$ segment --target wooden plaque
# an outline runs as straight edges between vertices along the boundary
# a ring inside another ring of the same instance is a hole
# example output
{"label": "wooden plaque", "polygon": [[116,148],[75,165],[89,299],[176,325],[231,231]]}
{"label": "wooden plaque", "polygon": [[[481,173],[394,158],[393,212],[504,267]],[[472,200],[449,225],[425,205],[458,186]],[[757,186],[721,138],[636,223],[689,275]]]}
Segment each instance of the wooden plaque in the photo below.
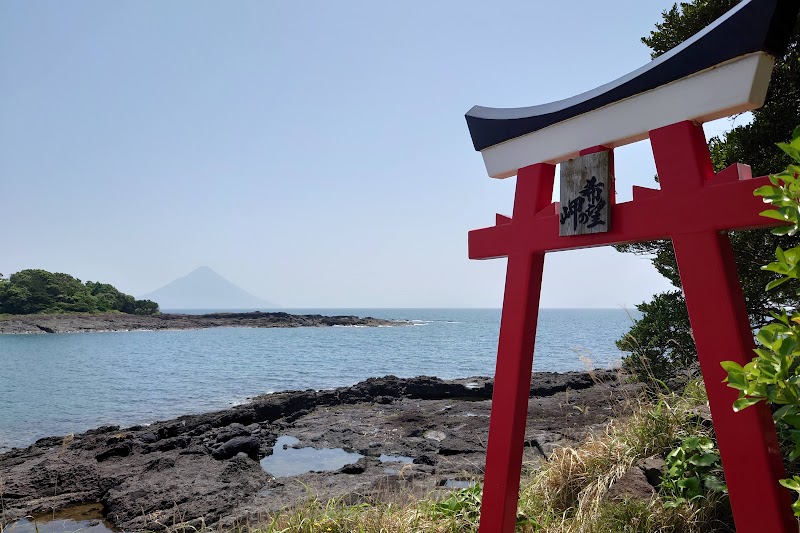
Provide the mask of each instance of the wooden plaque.
{"label": "wooden plaque", "polygon": [[578,157],[561,163],[560,168],[560,191],[559,236],[566,236],[608,232],[610,227],[609,193],[612,177],[610,171],[610,152],[604,151]]}

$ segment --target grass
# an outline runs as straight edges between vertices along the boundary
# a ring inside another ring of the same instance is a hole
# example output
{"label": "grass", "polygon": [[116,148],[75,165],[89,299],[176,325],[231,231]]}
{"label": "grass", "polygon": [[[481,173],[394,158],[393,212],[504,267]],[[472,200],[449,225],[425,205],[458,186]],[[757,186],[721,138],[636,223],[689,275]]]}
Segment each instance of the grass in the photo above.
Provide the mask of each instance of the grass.
{"label": "grass", "polygon": [[[648,500],[635,499],[613,500],[605,497],[609,488],[638,460],[657,454],[664,456],[687,435],[710,435],[711,431],[697,414],[697,408],[708,403],[702,382],[694,382],[680,395],[664,392],[637,399],[631,416],[613,421],[601,433],[592,435],[579,446],[561,448],[554,451],[548,461],[526,466],[521,483],[517,525],[517,532],[568,533],[602,532],[607,533],[627,533],[732,531],[730,512],[726,496],[711,495],[678,505],[669,505],[669,496],[657,494]],[[350,505],[340,498],[325,502],[310,496],[306,503],[236,529],[259,533],[458,533],[478,531],[481,488],[476,485],[471,488],[453,491],[444,497],[432,495],[419,499],[407,494],[397,501],[378,501]],[[206,527],[177,527],[172,529],[199,531]]]}
{"label": "grass", "polygon": [[667,506],[668,498],[658,495],[647,501],[638,500],[614,501],[605,498],[607,491],[637,461],[653,455],[666,455],[684,437],[691,435],[709,435],[710,431],[696,414],[696,409],[707,402],[702,384],[693,382],[682,395],[662,393],[647,400],[642,398],[630,418],[612,421],[601,435],[592,435],[578,447],[557,449],[546,464],[531,473],[524,483],[521,491],[518,515],[532,527],[518,527],[519,531],[571,532],[602,531],[616,532],[697,531],[725,530],[723,522],[729,513],[726,501],[711,497],[675,507]]}

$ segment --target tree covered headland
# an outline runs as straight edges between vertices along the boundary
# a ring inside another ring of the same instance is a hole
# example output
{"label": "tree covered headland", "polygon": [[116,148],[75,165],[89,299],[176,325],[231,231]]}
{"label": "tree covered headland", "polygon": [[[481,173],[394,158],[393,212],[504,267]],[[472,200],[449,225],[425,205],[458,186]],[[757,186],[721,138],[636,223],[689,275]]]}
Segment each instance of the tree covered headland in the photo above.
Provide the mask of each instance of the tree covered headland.
{"label": "tree covered headland", "polygon": [[158,304],[149,300],[136,300],[133,296],[122,293],[110,284],[89,281],[84,283],[70,275],[62,273],[53,273],[39,269],[27,269],[13,274],[7,279],[0,277],[0,313],[17,314],[60,313],[82,312],[88,313],[116,311],[130,314],[151,315],[159,312]]}
{"label": "tree covered headland", "polygon": [[[764,106],[752,112],[752,122],[735,127],[725,135],[711,139],[709,147],[716,172],[738,162],[751,165],[754,177],[782,171],[792,160],[775,146],[792,138],[793,129],[800,123],[800,24],[796,21],[786,54],[777,58]],[[649,256],[657,270],[676,287],[675,291],[658,294],[651,301],[636,306],[644,315],[618,344],[620,348],[633,354],[625,360],[625,366],[636,373],[646,372],[664,378],[696,359],[696,353],[675,256],[671,241],[663,240],[617,246],[617,250]],[[768,292],[764,291],[765,285],[777,277],[773,272],[762,270],[761,266],[772,261],[774,250],[779,246],[786,249],[800,244],[800,235],[775,236],[769,230],[733,231],[730,236],[752,327],[760,327],[770,319],[769,311],[778,307],[800,308],[800,299],[786,284]],[[737,4],[741,0],[694,0],[677,4],[662,13],[662,21],[641,41],[651,49],[653,58],[660,56],[700,31]]]}

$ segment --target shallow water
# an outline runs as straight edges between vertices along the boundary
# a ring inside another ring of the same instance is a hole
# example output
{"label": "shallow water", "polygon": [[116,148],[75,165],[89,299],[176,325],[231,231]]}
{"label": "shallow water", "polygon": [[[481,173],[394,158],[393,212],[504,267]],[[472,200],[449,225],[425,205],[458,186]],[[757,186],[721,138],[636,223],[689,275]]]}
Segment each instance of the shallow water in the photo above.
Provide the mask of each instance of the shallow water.
{"label": "shallow water", "polygon": [[452,479],[447,479],[443,485],[444,487],[460,489],[466,489],[473,486],[477,483],[473,481]]}
{"label": "shallow water", "polygon": [[273,448],[273,453],[260,461],[261,465],[264,470],[275,477],[284,477],[300,475],[310,472],[318,472],[335,471],[345,466],[356,462],[364,456],[358,453],[347,452],[341,448],[324,448],[320,449],[311,447],[293,448],[301,441],[291,436],[279,436]]}
{"label": "shallow water", "polygon": [[397,463],[410,464],[414,461],[412,457],[404,456],[398,456],[382,454],[379,457],[379,461],[383,463],[392,463],[396,462]]}
{"label": "shallow water", "polygon": [[[366,378],[391,374],[401,377],[427,375],[449,378],[494,374],[500,315],[499,309],[351,309],[343,310],[291,310],[300,313],[349,314],[412,321],[413,326],[369,328],[284,328],[264,329],[224,328],[182,331],[87,333],[51,335],[0,335],[0,449],[30,445],[38,438],[82,432],[101,425],[130,426],[168,419],[184,414],[210,411],[245,402],[249,397],[273,391],[319,389],[351,385]],[[534,369],[556,371],[613,366],[622,356],[613,343],[629,329],[631,320],[623,309],[609,310],[541,310],[539,320]]]}
{"label": "shallow water", "polygon": [[91,533],[112,533],[120,531],[102,518],[102,504],[96,503],[94,504],[85,504],[67,507],[54,513],[42,513],[27,519],[23,519],[11,524],[4,529],[4,533],[69,533],[79,531],[83,531]]}

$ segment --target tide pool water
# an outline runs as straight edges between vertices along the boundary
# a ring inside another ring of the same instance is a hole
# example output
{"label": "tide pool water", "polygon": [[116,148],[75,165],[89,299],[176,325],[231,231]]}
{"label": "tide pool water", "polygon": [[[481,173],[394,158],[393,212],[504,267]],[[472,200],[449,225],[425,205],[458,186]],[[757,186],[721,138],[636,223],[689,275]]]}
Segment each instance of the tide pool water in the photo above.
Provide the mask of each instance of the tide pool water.
{"label": "tide pool water", "polygon": [[[287,390],[323,389],[350,385],[367,378],[392,374],[401,377],[424,375],[452,378],[480,375],[493,377],[500,320],[499,309],[385,309],[307,310],[288,310],[294,313],[346,314],[412,321],[410,326],[384,327],[271,328],[267,329],[227,328],[180,331],[85,333],[51,335],[0,335],[0,450],[29,445],[41,437],[81,432],[102,425],[126,426],[149,423],[181,415],[231,407],[259,394]],[[540,312],[533,370],[564,371],[617,366],[622,355],[613,342],[625,334],[633,322],[626,310],[544,310]]]}
{"label": "tide pool water", "polygon": [[280,436],[273,447],[273,451],[271,455],[261,459],[260,464],[265,471],[276,478],[301,475],[310,472],[325,472],[338,470],[347,465],[353,464],[363,457],[360,453],[348,452],[341,448],[326,448],[318,449],[311,447],[295,447],[300,441],[294,437],[290,436]]}

